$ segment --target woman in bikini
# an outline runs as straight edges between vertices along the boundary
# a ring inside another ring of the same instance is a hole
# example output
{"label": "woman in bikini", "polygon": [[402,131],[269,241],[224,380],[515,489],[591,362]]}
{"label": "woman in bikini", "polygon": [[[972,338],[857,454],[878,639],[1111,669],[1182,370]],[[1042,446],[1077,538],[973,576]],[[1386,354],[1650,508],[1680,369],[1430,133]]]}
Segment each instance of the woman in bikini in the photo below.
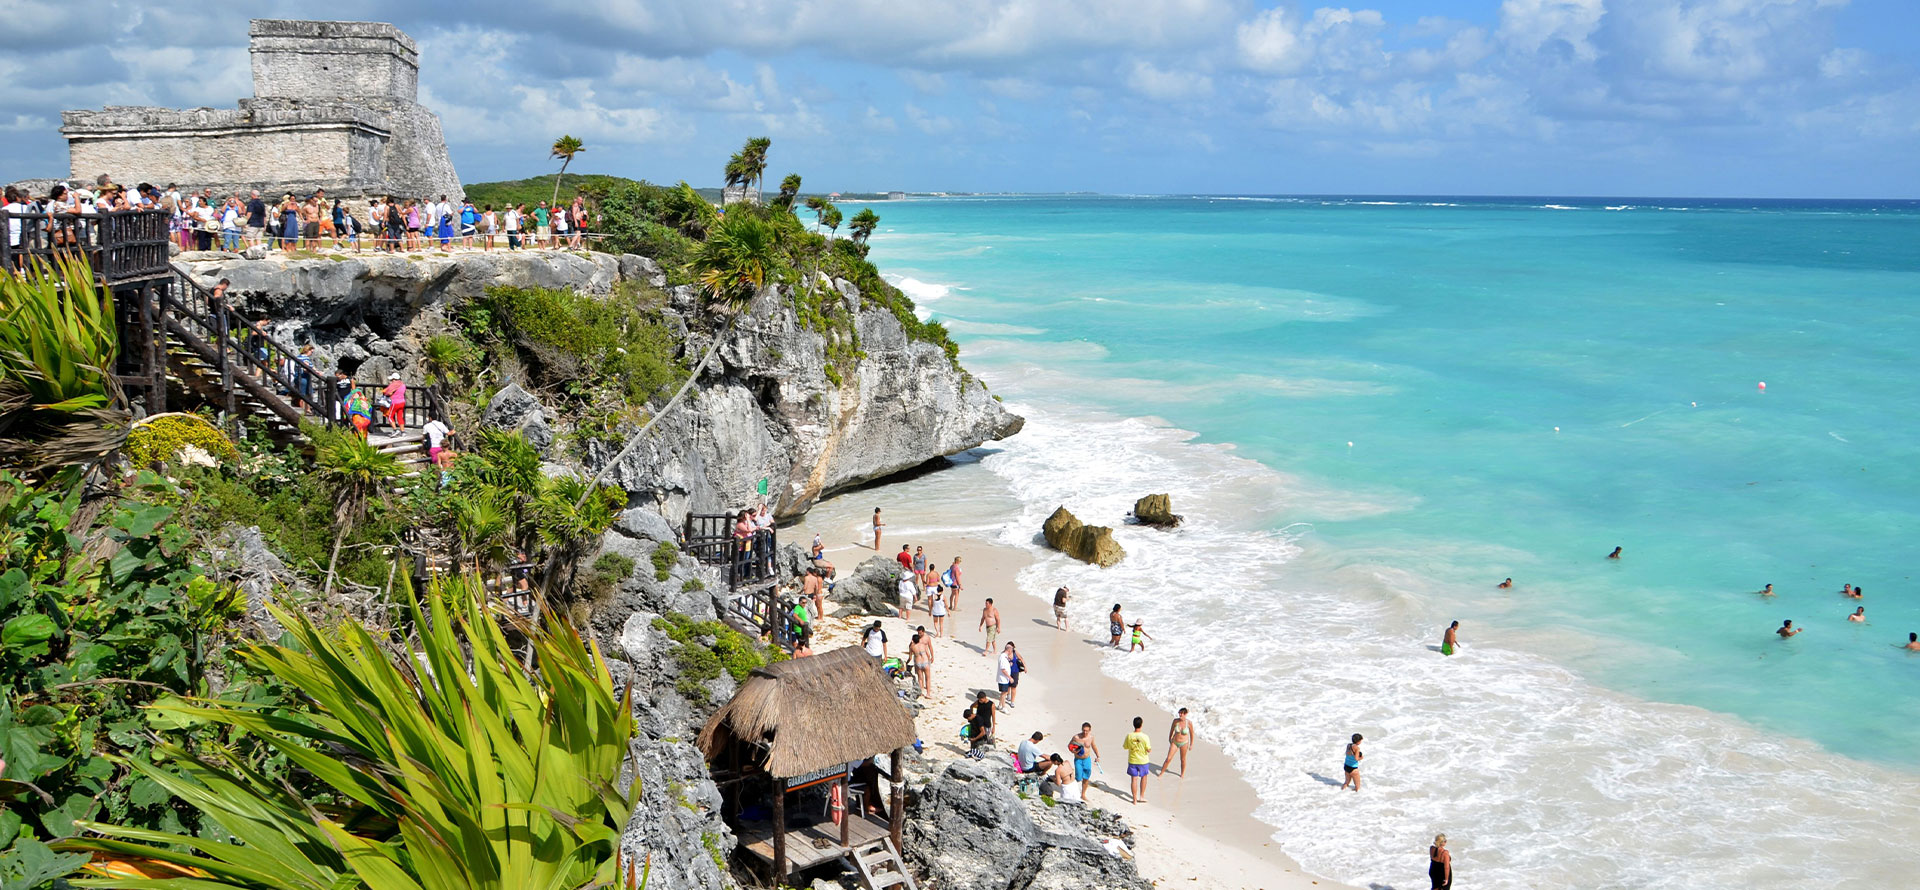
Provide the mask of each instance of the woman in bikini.
{"label": "woman in bikini", "polygon": [[1161,769],[1163,775],[1168,772],[1168,767],[1177,751],[1182,767],[1180,774],[1183,778],[1188,772],[1187,758],[1194,742],[1194,729],[1186,708],[1181,708],[1172,722],[1169,733],[1169,750],[1166,758],[1163,762]]}

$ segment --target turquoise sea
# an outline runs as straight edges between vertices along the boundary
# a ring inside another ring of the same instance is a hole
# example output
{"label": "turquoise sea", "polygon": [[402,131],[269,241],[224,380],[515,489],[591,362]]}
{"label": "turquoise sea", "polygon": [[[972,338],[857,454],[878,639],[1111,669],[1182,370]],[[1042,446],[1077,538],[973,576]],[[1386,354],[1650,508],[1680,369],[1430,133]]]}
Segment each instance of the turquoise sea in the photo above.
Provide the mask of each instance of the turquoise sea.
{"label": "turquoise sea", "polygon": [[[1920,653],[1899,650],[1920,619],[1920,202],[1805,202],[1642,199],[1024,197],[886,202],[872,258],[963,343],[963,361],[1032,422],[1026,432],[955,471],[968,487],[1017,498],[1024,513],[1003,535],[1024,547],[1043,516],[1062,502],[1091,521],[1116,522],[1138,494],[1168,490],[1190,523],[1176,533],[1121,527],[1129,561],[1107,572],[1046,558],[1022,580],[1032,594],[1072,581],[1086,622],[1123,599],[1165,645],[1141,658],[1110,657],[1106,668],[1164,702],[1195,703],[1260,792],[1281,842],[1311,870],[1345,881],[1383,881],[1436,831],[1448,831],[1480,886],[1876,886],[1911,879],[1920,855]],[[1369,735],[1369,791],[1341,797],[1325,782],[1349,731]],[[1433,651],[1448,621],[1461,620],[1466,652],[1450,660]],[[1786,618],[1807,630],[1789,641],[1773,633]]]}

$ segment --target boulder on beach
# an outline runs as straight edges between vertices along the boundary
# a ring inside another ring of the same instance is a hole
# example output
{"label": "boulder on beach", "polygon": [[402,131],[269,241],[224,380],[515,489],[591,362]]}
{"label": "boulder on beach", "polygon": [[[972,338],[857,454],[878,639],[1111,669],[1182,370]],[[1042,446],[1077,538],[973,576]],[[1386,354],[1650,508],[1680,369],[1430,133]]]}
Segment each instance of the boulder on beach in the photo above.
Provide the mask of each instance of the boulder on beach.
{"label": "boulder on beach", "polygon": [[1043,535],[1048,545],[1082,561],[1108,567],[1118,563],[1125,556],[1125,552],[1112,537],[1112,528],[1086,525],[1061,505],[1043,524]]}
{"label": "boulder on beach", "polygon": [[884,555],[870,558],[849,571],[842,571],[839,578],[827,594],[827,598],[844,607],[832,613],[836,617],[881,616],[892,617],[898,614],[899,595],[898,584],[902,570],[900,564],[893,558]]}
{"label": "boulder on beach", "polygon": [[1172,513],[1169,494],[1149,494],[1137,500],[1133,512],[1134,519],[1141,524],[1165,528],[1177,527],[1182,521],[1182,516]]}

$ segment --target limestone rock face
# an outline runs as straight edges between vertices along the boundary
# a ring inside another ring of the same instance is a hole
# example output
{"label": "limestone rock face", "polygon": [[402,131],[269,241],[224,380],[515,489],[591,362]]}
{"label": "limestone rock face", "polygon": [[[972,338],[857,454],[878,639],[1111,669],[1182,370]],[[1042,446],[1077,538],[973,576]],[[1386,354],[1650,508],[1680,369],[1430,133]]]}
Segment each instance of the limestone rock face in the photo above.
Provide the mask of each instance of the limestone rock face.
{"label": "limestone rock face", "polygon": [[893,557],[876,555],[849,571],[838,566],[839,575],[827,598],[845,607],[833,613],[837,617],[864,616],[868,615],[892,617],[898,614],[898,582],[903,568]]}
{"label": "limestone rock face", "polygon": [[1112,537],[1112,528],[1086,525],[1061,505],[1043,524],[1043,536],[1049,546],[1082,561],[1109,567],[1118,563],[1125,555],[1125,551]]}
{"label": "limestone rock face", "polygon": [[[682,340],[682,360],[692,367],[723,331],[719,352],[687,400],[609,470],[606,479],[675,522],[687,512],[719,512],[766,500],[781,520],[798,517],[827,495],[1016,433],[1024,421],[1004,409],[980,382],[957,370],[938,346],[911,338],[884,307],[866,307],[853,285],[835,280],[841,308],[851,314],[864,356],[828,375],[828,345],[822,333],[802,325],[784,288],[767,288],[729,332],[703,311],[692,287],[668,290],[661,321]],[[564,288],[605,295],[622,280],[660,287],[666,280],[658,265],[643,257],[544,251],[497,251],[489,253],[387,255],[372,253],[301,259],[276,254],[257,260],[214,258],[183,263],[208,288],[223,277],[231,278],[230,302],[245,313],[266,313],[272,333],[284,343],[314,343],[322,371],[344,369],[361,379],[376,380],[396,371],[412,383],[426,379],[422,348],[428,337],[449,328],[451,312],[494,285]],[[596,472],[621,450],[621,443],[592,442],[550,450],[549,459]],[[543,408],[541,417],[556,441],[572,421]],[[489,368],[503,385],[517,382],[517,368]],[[764,499],[755,492],[761,478],[769,481]]]}
{"label": "limestone rock face", "polygon": [[482,418],[482,424],[492,428],[520,432],[542,455],[548,451],[555,438],[547,416],[547,410],[535,396],[517,384],[509,384],[493,396]]}
{"label": "limestone rock face", "polygon": [[1168,528],[1178,526],[1182,521],[1182,517],[1171,512],[1170,496],[1166,494],[1149,494],[1137,500],[1133,510],[1134,517],[1141,524]]}
{"label": "limestone rock face", "polygon": [[1076,804],[1057,805],[1040,817],[1011,790],[1012,771],[1001,759],[987,764],[956,760],[909,800],[903,839],[908,860],[925,878],[924,885],[950,890],[986,890],[1094,888],[1105,890],[1148,890],[1152,886],[1140,877],[1132,861],[1112,857],[1095,838],[1101,827]]}

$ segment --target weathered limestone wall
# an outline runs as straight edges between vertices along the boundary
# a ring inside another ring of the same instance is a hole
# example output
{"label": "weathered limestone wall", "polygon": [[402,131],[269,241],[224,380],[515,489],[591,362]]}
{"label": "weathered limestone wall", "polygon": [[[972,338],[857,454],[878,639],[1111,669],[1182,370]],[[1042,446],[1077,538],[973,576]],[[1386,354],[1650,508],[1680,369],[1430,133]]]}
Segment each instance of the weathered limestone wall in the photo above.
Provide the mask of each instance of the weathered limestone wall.
{"label": "weathered limestone wall", "polygon": [[255,97],[332,100],[343,98],[374,98],[416,102],[419,53],[413,39],[388,23],[275,20],[253,20],[250,25],[251,59]]}
{"label": "weathered limestone wall", "polygon": [[124,107],[64,112],[62,131],[70,143],[70,176],[86,181],[104,172],[123,184],[171,182],[242,194],[253,189],[275,195],[289,191],[301,196],[321,187],[333,196],[351,198],[382,194],[410,197],[459,196],[460,187],[436,114],[417,103],[418,50],[412,39],[385,23],[254,20],[251,33],[256,98],[242,99],[238,109]]}

